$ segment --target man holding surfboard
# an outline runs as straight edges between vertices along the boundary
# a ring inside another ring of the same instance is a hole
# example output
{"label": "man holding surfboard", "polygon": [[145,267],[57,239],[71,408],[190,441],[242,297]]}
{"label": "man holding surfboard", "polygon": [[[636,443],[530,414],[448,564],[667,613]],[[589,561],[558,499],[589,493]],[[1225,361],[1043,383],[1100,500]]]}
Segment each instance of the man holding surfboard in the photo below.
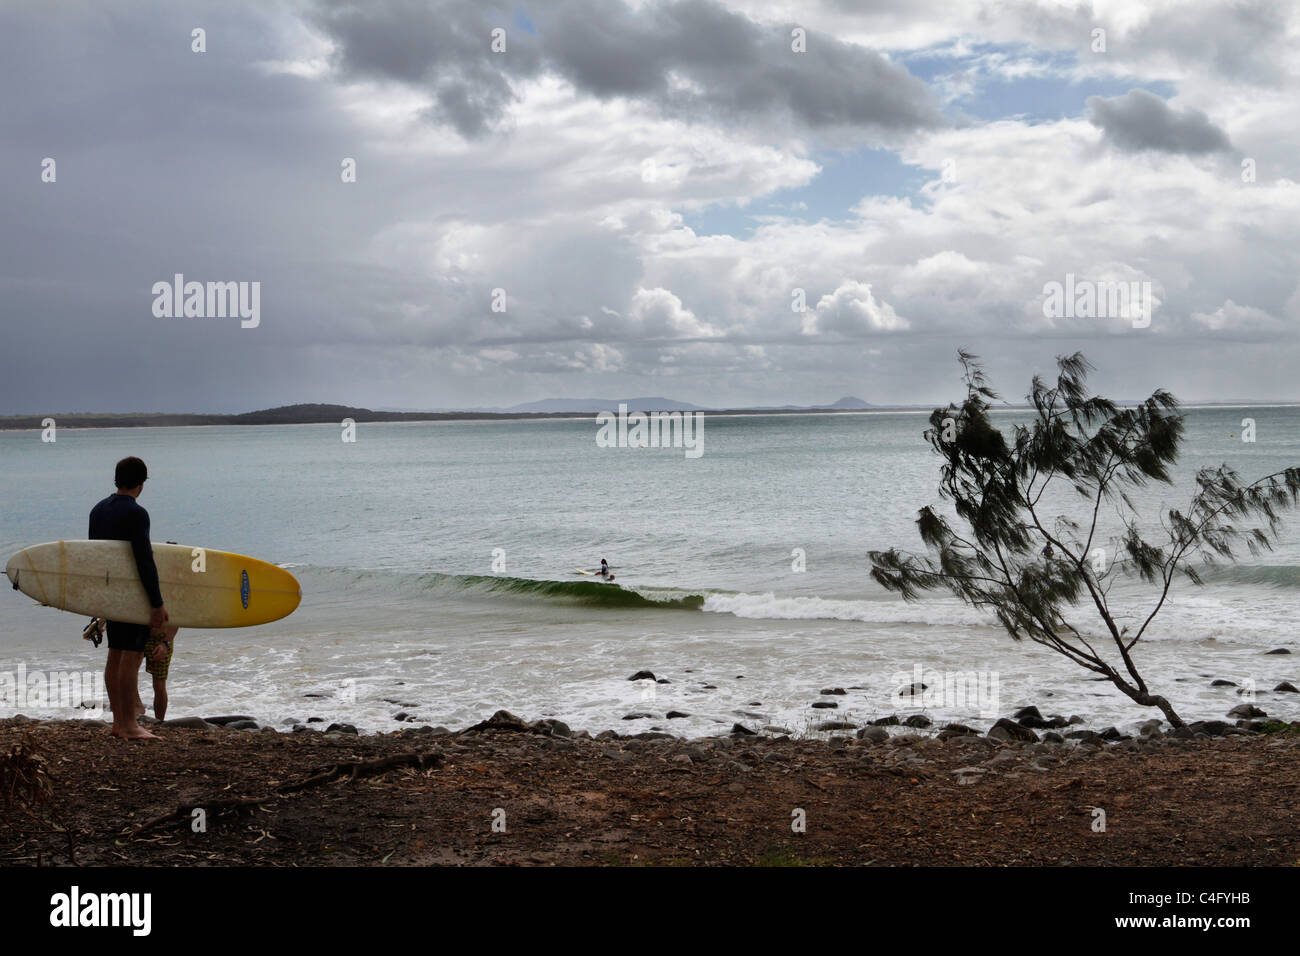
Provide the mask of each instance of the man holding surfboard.
{"label": "man holding surfboard", "polygon": [[89,521],[89,539],[129,541],[137,569],[151,607],[149,625],[107,621],[107,637],[109,647],[105,678],[113,719],[112,734],[127,739],[158,739],[156,735],[141,727],[137,722],[138,674],[152,630],[165,630],[168,615],[160,589],[158,575],[149,538],[150,522],[148,512],[136,502],[148,477],[146,464],[138,457],[127,457],[118,462],[115,469],[116,492],[98,503],[91,511]]}

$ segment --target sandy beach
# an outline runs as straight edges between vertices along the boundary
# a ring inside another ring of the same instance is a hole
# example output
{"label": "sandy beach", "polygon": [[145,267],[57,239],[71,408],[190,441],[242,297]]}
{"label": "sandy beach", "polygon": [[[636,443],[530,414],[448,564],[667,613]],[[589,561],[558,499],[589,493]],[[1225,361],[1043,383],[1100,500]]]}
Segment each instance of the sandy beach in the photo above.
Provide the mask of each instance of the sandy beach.
{"label": "sandy beach", "polygon": [[656,734],[590,736],[553,721],[529,722],[500,711],[492,719],[458,732],[426,726],[388,734],[232,729],[190,717],[160,728],[161,742],[127,745],[94,720],[39,721],[18,717],[0,720],[0,755],[12,755],[16,744],[37,760],[48,781],[48,800],[34,805],[19,798],[0,823],[0,865],[261,866],[383,865],[694,866],[1296,865],[1300,855],[1300,724],[1274,724],[1254,733],[1221,722],[1135,738],[1019,741],[951,732],[931,736],[873,728],[827,741],[741,734],[691,740]]}

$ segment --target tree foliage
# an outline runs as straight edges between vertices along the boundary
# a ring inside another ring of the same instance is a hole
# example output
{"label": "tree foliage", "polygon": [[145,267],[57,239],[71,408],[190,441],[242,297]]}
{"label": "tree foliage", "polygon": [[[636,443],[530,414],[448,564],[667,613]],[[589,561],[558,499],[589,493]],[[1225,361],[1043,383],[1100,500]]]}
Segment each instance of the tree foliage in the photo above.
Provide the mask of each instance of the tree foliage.
{"label": "tree foliage", "polygon": [[[991,611],[1014,639],[1028,638],[1107,678],[1138,704],[1159,707],[1175,727],[1183,723],[1166,698],[1151,692],[1133,660],[1133,651],[1165,603],[1178,577],[1200,585],[1204,566],[1236,560],[1243,545],[1252,555],[1271,549],[1280,528],[1280,515],[1300,500],[1300,468],[1289,468],[1245,485],[1229,466],[1200,469],[1189,506],[1163,515],[1159,536],[1147,537],[1130,493],[1154,482],[1169,484],[1185,428],[1177,399],[1161,389],[1139,404],[1125,407],[1085,390],[1090,365],[1081,353],[1058,358],[1058,375],[1052,385],[1035,375],[1028,398],[1032,417],[1012,429],[1010,441],[990,419],[991,404],[998,400],[976,355],[959,351],[967,397],[960,404],[933,411],[924,437],[941,460],[939,491],[961,522],[957,527],[931,505],[920,510],[916,524],[929,553],[921,555],[895,550],[870,552],[875,581],[913,601],[929,590],[946,589],[968,604]],[[1136,575],[1154,588],[1150,609],[1112,608],[1111,588],[1121,575]],[[1078,514],[1046,516],[1048,488],[1071,487],[1081,503]],[[1103,509],[1114,509],[1121,532],[1106,539],[1111,560],[1098,560]]]}

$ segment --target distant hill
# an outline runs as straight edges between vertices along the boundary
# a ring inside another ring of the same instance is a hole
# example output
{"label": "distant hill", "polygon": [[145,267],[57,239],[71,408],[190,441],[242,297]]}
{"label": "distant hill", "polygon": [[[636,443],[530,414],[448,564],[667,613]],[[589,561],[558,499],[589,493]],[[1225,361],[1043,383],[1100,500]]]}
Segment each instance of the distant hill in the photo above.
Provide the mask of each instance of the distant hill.
{"label": "distant hill", "polygon": [[700,406],[661,397],[639,397],[620,399],[546,399],[517,405],[502,409],[491,409],[499,412],[528,414],[537,413],[560,413],[616,411],[620,404],[626,404],[630,411],[698,411],[707,410]]}
{"label": "distant hill", "polygon": [[[146,413],[73,413],[52,415],[59,427],[80,428],[109,427],[165,427],[211,425],[337,424],[348,418],[358,422],[381,422],[541,418],[546,417],[586,417],[601,411],[617,411],[619,404],[627,404],[629,411],[710,411],[737,414],[760,414],[774,411],[789,412],[856,411],[875,407],[859,399],[847,397],[827,406],[788,406],[757,408],[712,409],[660,397],[645,397],[619,400],[593,399],[548,399],[501,409],[481,409],[426,411],[408,410],[377,410],[336,404],[302,403],[236,414]],[[45,415],[0,416],[0,429],[40,429]]]}

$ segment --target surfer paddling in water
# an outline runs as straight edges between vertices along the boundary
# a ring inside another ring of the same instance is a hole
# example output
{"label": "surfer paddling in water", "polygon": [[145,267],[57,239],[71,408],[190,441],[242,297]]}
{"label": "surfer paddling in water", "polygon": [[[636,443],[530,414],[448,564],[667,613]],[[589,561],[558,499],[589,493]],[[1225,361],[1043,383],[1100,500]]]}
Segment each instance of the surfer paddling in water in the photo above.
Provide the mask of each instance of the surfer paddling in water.
{"label": "surfer paddling in water", "polygon": [[150,523],[148,512],[136,502],[148,477],[145,463],[137,457],[127,457],[118,462],[115,469],[116,492],[98,503],[91,511],[89,521],[89,539],[130,541],[141,583],[145,590],[151,607],[150,624],[144,625],[107,621],[108,656],[105,673],[105,683],[113,716],[112,735],[127,739],[159,739],[141,726],[137,720],[139,699],[138,674],[152,631],[159,631],[165,635],[166,647],[160,642],[153,651],[159,661],[169,649],[177,629],[167,627],[168,615],[161,593],[149,535]]}

